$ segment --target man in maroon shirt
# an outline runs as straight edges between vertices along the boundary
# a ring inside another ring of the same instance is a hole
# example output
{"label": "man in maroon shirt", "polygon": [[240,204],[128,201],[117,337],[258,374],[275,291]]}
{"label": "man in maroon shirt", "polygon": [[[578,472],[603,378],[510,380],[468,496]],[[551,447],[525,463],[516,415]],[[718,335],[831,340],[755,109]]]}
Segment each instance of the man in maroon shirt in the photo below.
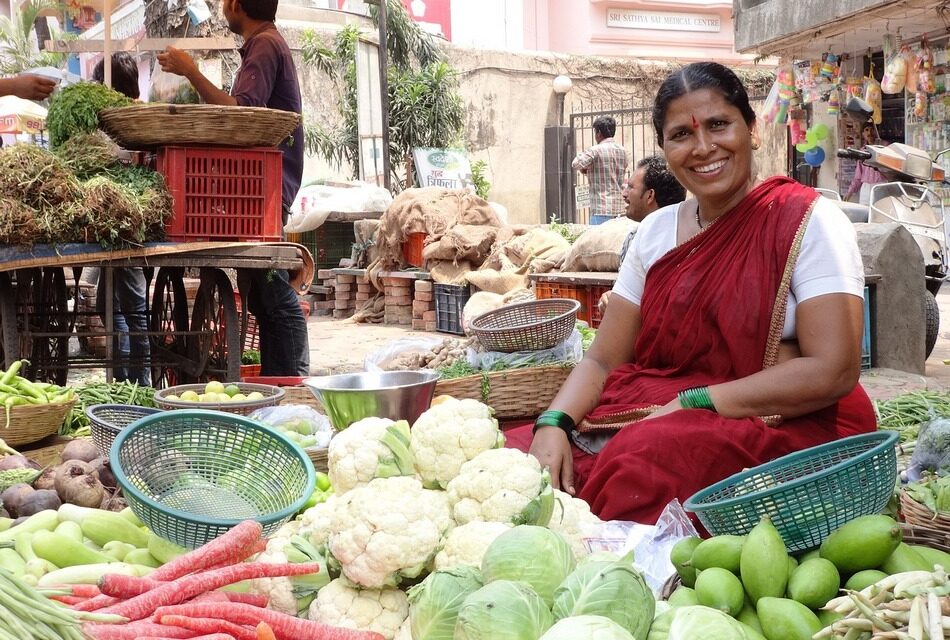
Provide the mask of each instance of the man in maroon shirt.
{"label": "man in maroon shirt", "polygon": [[[163,70],[186,77],[206,103],[222,105],[265,107],[302,113],[299,85],[295,66],[288,46],[274,24],[278,0],[222,0],[222,11],[231,31],[243,37],[244,43],[239,51],[242,61],[229,94],[219,89],[200,73],[193,59],[183,51],[170,47],[157,56]],[[295,292],[289,284],[286,271],[272,272],[254,268],[247,305],[257,319],[261,338],[261,376],[309,376],[309,348],[306,322]],[[301,124],[279,147],[283,153],[283,180],[282,189],[283,219],[286,224],[290,206],[301,184],[304,147],[303,129]]]}

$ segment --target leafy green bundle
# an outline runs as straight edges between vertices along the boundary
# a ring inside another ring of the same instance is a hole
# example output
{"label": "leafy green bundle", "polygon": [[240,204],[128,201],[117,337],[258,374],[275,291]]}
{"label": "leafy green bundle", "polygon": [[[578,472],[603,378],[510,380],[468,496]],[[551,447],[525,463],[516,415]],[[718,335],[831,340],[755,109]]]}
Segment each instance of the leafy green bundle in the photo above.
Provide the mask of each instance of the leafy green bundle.
{"label": "leafy green bundle", "polygon": [[54,149],[76,134],[94,132],[99,124],[98,114],[102,109],[132,105],[132,100],[120,93],[101,84],[88,82],[81,82],[61,89],[51,97],[46,123],[50,138],[50,145]]}

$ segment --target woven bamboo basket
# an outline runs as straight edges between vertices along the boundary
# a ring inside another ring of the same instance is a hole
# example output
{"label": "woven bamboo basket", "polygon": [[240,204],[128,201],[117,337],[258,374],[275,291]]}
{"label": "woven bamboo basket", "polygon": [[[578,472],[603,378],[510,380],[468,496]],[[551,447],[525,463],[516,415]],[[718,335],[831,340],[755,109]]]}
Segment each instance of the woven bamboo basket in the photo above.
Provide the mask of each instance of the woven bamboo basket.
{"label": "woven bamboo basket", "polygon": [[678,573],[673,573],[666,581],[661,589],[660,598],[662,600],[668,600],[669,598],[676,589],[682,585],[682,581]]}
{"label": "woven bamboo basket", "polygon": [[131,106],[106,109],[99,113],[99,126],[122,147],[133,150],[145,150],[164,145],[222,145],[240,147],[275,147],[290,135],[301,121],[301,115],[291,112],[266,108],[208,105],[141,104]]}
{"label": "woven bamboo basket", "polygon": [[950,513],[942,512],[935,513],[928,507],[915,500],[902,489],[900,493],[900,500],[901,512],[906,523],[914,527],[920,527],[950,535]]}
{"label": "woven bamboo basket", "polygon": [[9,427],[0,431],[0,436],[9,446],[13,447],[33,443],[58,432],[68,414],[74,405],[76,400],[63,403],[13,406],[11,409]]}
{"label": "woven bamboo basket", "polygon": [[925,546],[950,553],[950,532],[925,526],[917,525],[913,525],[905,522],[901,524],[901,529],[903,542],[909,544]]}
{"label": "woven bamboo basket", "polygon": [[459,399],[469,398],[481,401],[493,408],[497,418],[504,419],[536,416],[546,410],[571,371],[571,367],[560,365],[548,365],[543,366],[484,373],[447,380],[439,380],[436,384],[435,395],[449,395]]}
{"label": "woven bamboo basket", "polygon": [[328,471],[328,448],[305,448],[304,450],[311,460],[316,471],[327,473]]}

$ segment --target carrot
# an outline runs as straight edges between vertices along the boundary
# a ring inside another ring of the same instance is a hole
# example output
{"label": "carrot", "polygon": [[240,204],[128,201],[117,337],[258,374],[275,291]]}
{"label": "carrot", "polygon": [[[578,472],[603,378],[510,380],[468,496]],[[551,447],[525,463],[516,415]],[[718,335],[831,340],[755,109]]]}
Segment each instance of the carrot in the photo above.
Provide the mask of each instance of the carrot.
{"label": "carrot", "polygon": [[63,589],[71,592],[71,595],[78,597],[89,598],[100,595],[100,591],[97,586],[89,584],[73,584],[69,585],[52,585],[50,589]]}
{"label": "carrot", "polygon": [[273,630],[270,625],[262,621],[256,627],[256,640],[277,640]]}
{"label": "carrot", "polygon": [[158,636],[170,638],[186,639],[193,638],[201,633],[179,627],[144,622],[138,622],[118,625],[108,624],[83,624],[82,629],[86,635],[95,640],[137,640],[145,635]]}
{"label": "carrot", "polygon": [[262,526],[254,520],[245,520],[215,539],[190,552],[176,558],[150,574],[150,578],[157,581],[175,580],[189,573],[202,570],[214,565],[225,563],[233,564],[242,561],[257,551],[262,534]]}
{"label": "carrot", "polygon": [[99,589],[103,594],[120,598],[130,598],[146,592],[164,583],[146,577],[142,577],[114,574],[109,573],[102,576],[99,581]]}
{"label": "carrot", "polygon": [[249,627],[238,625],[225,620],[210,618],[200,618],[177,615],[166,615],[159,620],[160,624],[174,626],[192,630],[201,633],[211,633],[222,632],[230,634],[238,640],[257,640],[257,634]]}
{"label": "carrot", "polygon": [[200,603],[172,606],[162,606],[155,611],[155,619],[161,619],[167,615],[182,615],[191,617],[224,619],[237,624],[246,625],[256,625],[262,621],[267,622],[274,632],[277,640],[300,640],[307,638],[326,640],[384,640],[384,636],[375,632],[354,630],[331,626],[315,621],[301,619],[272,610],[259,608],[239,603]]}
{"label": "carrot", "polygon": [[215,592],[207,592],[199,595],[189,600],[188,602],[231,602],[223,592],[213,591]]}
{"label": "carrot", "polygon": [[117,604],[122,601],[120,599],[111,596],[100,594],[100,595],[92,597],[81,603],[72,606],[73,609],[77,611],[84,611],[88,612],[92,611],[96,611],[103,608]]}
{"label": "carrot", "polygon": [[[207,634],[198,636],[193,636],[191,640],[236,640],[234,636],[224,633],[215,633],[211,634]],[[142,636],[137,639],[140,640],[175,640],[175,638],[171,638],[167,636]]]}
{"label": "carrot", "polygon": [[49,599],[57,601],[70,606],[79,604],[88,600],[89,598],[74,596],[60,595],[55,596],[48,596]]}
{"label": "carrot", "polygon": [[174,581],[165,583],[148,592],[104,609],[102,613],[117,614],[133,620],[141,619],[149,616],[160,606],[182,603],[203,593],[247,579],[297,576],[320,572],[320,563],[280,564],[255,562],[239,564],[182,577]]}
{"label": "carrot", "polygon": [[246,604],[263,608],[267,606],[268,602],[268,597],[260,594],[228,592],[223,592],[229,601]]}

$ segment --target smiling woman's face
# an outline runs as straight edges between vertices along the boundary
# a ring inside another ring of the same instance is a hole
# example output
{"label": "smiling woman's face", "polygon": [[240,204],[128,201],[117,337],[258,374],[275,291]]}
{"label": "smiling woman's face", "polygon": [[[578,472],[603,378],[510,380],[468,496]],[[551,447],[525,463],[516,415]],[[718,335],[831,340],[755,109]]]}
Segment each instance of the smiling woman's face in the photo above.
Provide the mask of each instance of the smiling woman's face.
{"label": "smiling woman's face", "polygon": [[701,208],[713,215],[724,212],[739,202],[752,187],[752,147],[751,130],[738,109],[725,100],[721,92],[711,89],[697,89],[670,101],[663,126],[663,149],[670,169],[685,188],[696,196]]}

